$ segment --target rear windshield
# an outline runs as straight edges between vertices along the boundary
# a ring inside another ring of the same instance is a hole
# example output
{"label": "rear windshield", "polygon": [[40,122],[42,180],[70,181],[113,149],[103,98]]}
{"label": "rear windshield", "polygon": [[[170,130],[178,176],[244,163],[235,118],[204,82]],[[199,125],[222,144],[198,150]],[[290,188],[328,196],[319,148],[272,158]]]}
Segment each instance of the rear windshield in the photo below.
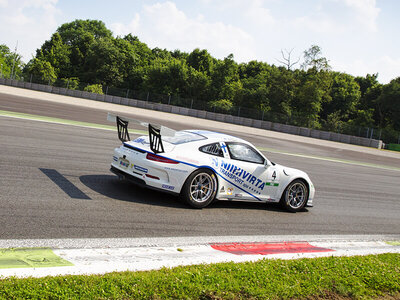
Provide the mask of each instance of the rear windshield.
{"label": "rear windshield", "polygon": [[162,136],[162,140],[169,143],[176,145],[190,142],[203,140],[207,139],[207,138],[199,134],[191,132],[185,131],[177,131],[173,137],[166,136]]}

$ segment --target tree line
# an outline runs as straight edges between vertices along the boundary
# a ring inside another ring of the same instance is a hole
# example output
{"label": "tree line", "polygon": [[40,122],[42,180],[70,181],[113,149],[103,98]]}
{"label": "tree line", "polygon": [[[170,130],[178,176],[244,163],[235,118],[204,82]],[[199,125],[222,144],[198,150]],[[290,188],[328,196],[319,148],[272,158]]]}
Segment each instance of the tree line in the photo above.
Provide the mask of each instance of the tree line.
{"label": "tree line", "polygon": [[311,128],[338,131],[344,127],[371,127],[385,129],[387,141],[397,141],[400,129],[400,76],[387,84],[378,83],[378,74],[369,74],[364,77],[357,77],[331,69],[328,59],[323,56],[320,47],[314,45],[304,51],[301,66],[294,68],[299,61],[291,61],[290,51],[282,52],[281,66],[258,61],[251,61],[247,63],[236,63],[232,54],[222,59],[216,59],[205,49],[195,49],[189,53],[178,50],[170,51],[158,48],[151,49],[136,36],[129,34],[123,37],[115,37],[102,21],[94,20],[76,20],[60,26],[49,40],[45,41],[34,57],[26,64],[21,63],[21,57],[4,45],[0,45],[0,62],[2,66],[2,75],[11,73],[14,64],[13,76],[17,78],[35,76],[45,83],[65,82],[72,89],[77,88],[83,83],[101,94],[104,87],[149,91],[166,95],[178,95],[183,98],[206,102],[209,107],[228,113],[235,107],[247,107],[261,112],[273,120],[274,116],[282,116],[292,124]]}

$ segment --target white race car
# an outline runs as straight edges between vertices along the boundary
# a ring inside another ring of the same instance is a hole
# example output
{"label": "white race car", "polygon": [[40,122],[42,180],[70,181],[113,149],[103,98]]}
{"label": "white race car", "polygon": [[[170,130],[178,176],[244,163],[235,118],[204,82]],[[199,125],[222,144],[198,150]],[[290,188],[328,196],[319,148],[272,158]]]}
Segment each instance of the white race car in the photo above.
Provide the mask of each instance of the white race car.
{"label": "white race car", "polygon": [[[270,202],[279,202],[288,210],[292,212],[298,212],[306,206],[312,206],[315,189],[309,177],[305,172],[273,163],[269,160],[250,143],[242,139],[222,133],[202,130],[191,130],[175,131],[164,126],[154,125],[128,118],[108,114],[108,120],[117,122],[118,135],[123,144],[115,149],[110,170],[120,178],[128,180],[143,186],[179,195],[191,206],[197,208],[205,207],[215,200]],[[128,130],[128,122],[132,122],[148,127],[149,135],[130,140]]]}

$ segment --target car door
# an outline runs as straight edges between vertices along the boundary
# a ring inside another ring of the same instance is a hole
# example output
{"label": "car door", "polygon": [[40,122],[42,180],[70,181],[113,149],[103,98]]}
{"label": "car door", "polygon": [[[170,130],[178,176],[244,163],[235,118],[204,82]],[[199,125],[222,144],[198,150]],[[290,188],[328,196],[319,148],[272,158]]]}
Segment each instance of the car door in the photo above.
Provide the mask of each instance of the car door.
{"label": "car door", "polygon": [[240,200],[256,200],[267,201],[270,199],[275,197],[276,185],[279,181],[279,175],[277,170],[272,166],[266,166],[266,159],[255,149],[250,145],[239,142],[227,142],[221,143],[221,147],[229,153],[229,158],[225,157],[221,164],[221,171],[225,176],[233,181],[234,185],[234,190],[232,193],[233,198]]}

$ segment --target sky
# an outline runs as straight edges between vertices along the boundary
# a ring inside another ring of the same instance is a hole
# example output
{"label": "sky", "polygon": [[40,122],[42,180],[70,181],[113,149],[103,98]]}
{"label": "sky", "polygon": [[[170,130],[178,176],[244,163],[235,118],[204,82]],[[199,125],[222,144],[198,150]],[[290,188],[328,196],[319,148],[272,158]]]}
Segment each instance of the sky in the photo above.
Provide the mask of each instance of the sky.
{"label": "sky", "polygon": [[394,0],[153,0],[0,0],[0,44],[6,44],[13,52],[17,45],[17,52],[23,56],[23,61],[28,62],[45,41],[64,23],[79,19],[93,19],[103,21],[115,36],[123,36],[129,33],[136,36],[151,48],[156,47],[189,52],[196,48],[206,49],[215,57],[221,59],[233,53],[235,61],[240,63],[255,60],[266,62],[270,64],[281,65],[282,53],[291,52],[292,61],[301,60],[294,68],[299,68],[304,52],[313,45],[318,45],[334,71],[345,72],[355,76],[378,73],[378,80],[382,83],[387,83],[400,76],[400,0]]}

